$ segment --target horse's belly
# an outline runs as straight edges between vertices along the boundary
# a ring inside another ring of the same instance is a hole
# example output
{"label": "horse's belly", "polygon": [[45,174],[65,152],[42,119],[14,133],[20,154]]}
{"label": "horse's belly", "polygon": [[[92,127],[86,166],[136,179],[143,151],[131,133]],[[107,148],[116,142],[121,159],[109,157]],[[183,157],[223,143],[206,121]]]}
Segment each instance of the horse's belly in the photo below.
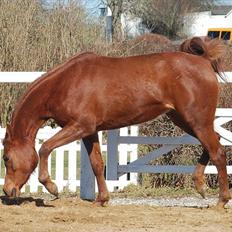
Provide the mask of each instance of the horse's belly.
{"label": "horse's belly", "polygon": [[131,125],[142,123],[153,119],[160,115],[166,113],[172,108],[167,105],[163,104],[156,104],[155,106],[151,106],[138,108],[136,110],[132,111],[129,110],[124,112],[113,112],[98,125],[97,128],[99,130],[105,130],[118,128]]}

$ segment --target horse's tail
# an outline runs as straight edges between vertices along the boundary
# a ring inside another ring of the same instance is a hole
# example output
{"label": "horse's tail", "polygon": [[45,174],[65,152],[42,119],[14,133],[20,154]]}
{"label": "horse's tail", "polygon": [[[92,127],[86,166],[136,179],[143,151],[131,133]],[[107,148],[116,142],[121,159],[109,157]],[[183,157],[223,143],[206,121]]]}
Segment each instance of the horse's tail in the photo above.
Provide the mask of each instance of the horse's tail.
{"label": "horse's tail", "polygon": [[196,37],[191,38],[193,39],[188,39],[183,42],[180,46],[180,51],[189,53],[195,55],[201,56],[209,60],[215,72],[224,80],[223,71],[222,73],[221,59],[223,56],[225,52],[225,47],[223,43],[219,40],[217,39],[210,39],[206,37],[204,38]]}

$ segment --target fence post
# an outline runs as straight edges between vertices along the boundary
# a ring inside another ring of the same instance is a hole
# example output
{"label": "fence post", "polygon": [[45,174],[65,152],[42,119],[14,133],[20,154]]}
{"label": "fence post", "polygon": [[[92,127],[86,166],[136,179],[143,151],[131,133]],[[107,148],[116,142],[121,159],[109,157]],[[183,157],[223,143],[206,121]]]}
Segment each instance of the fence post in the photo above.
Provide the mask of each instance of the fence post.
{"label": "fence post", "polygon": [[80,183],[80,198],[84,200],[95,200],[95,178],[90,162],[87,150],[82,140],[81,142],[81,164]]}
{"label": "fence post", "polygon": [[109,132],[108,130],[107,148],[107,170],[106,174],[107,180],[118,180],[118,144],[119,130],[110,130]]}
{"label": "fence post", "polygon": [[[130,159],[130,163],[133,162],[138,159],[138,144],[130,144],[131,150]],[[138,173],[130,173],[130,179],[131,183],[136,184],[138,184]],[[137,126],[131,126],[131,136],[138,136],[139,134],[139,127]]]}

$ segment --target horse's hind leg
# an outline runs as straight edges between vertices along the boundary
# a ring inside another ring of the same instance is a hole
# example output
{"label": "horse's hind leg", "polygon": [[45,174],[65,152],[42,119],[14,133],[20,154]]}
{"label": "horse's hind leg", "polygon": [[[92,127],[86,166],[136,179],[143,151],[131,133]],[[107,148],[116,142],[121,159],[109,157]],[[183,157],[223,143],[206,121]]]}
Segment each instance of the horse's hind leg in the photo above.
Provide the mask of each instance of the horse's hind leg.
{"label": "horse's hind leg", "polygon": [[[195,187],[198,193],[204,198],[205,198],[206,185],[205,182],[204,173],[207,163],[208,165],[209,159],[209,155],[208,153],[204,148],[202,153],[197,165],[193,174],[193,179]],[[175,111],[171,111],[167,113],[168,116],[174,123],[176,125],[192,136],[197,137],[193,131],[190,127],[189,124],[187,124],[182,116]]]}
{"label": "horse's hind leg", "polygon": [[92,168],[97,180],[98,188],[98,195],[96,200],[95,203],[102,205],[102,206],[109,201],[109,195],[106,184],[104,176],[104,163],[102,159],[99,142],[97,133],[93,134],[93,135],[83,138],[83,141],[86,147],[87,151],[88,152]]}
{"label": "horse's hind leg", "polygon": [[[196,176],[195,183],[196,187],[202,188],[204,184],[204,180],[202,179],[204,172],[206,166],[210,158],[212,162],[216,167],[218,171],[219,183],[219,189],[220,189],[218,205],[219,207],[223,207],[228,202],[231,197],[230,195],[228,181],[227,177],[226,162],[226,158],[225,153],[223,148],[219,142],[219,137],[216,133],[213,128],[213,116],[209,117],[205,117],[208,121],[204,121],[202,116],[201,118],[199,114],[194,114],[191,111],[191,117],[185,110],[182,115],[176,112],[171,113],[167,115],[175,122],[175,123],[186,131],[190,134],[198,138],[200,141],[204,149],[204,151],[200,159],[194,174],[195,178]],[[191,121],[187,119],[191,118]]]}
{"label": "horse's hind leg", "polygon": [[[208,151],[205,149],[203,149],[203,152],[199,160],[195,170],[193,174],[193,179],[196,189],[200,195],[204,198],[205,198],[206,185],[205,183],[204,172],[207,165],[209,161],[210,157]],[[220,139],[219,135],[216,136],[218,136],[218,140]]]}
{"label": "horse's hind leg", "polygon": [[209,155],[207,151],[208,150],[203,149],[203,153],[202,153],[200,158],[193,174],[193,179],[195,186],[196,189],[199,194],[204,198],[205,198],[206,186],[204,174],[205,169],[208,163],[210,158],[209,159]]}
{"label": "horse's hind leg", "polygon": [[219,190],[220,188],[219,196],[218,207],[224,207],[224,206],[231,198],[229,190],[228,180],[227,177],[226,162],[226,158],[225,153],[223,148],[219,142],[219,138],[217,134],[214,131],[212,125],[211,127],[199,129],[196,133],[198,138],[201,142],[204,147],[208,152],[209,155],[212,162],[216,167],[218,172],[219,184]]}

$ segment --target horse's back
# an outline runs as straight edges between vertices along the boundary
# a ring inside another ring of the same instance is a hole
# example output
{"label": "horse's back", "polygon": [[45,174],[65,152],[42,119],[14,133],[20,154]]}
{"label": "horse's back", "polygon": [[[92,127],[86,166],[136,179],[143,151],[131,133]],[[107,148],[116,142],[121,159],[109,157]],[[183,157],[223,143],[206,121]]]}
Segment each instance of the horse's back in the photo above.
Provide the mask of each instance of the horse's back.
{"label": "horse's back", "polygon": [[67,96],[77,100],[90,98],[105,98],[110,100],[108,96],[112,96],[114,100],[120,95],[133,95],[135,98],[139,96],[141,100],[148,97],[156,98],[158,102],[165,98],[173,98],[177,97],[177,91],[189,93],[192,89],[195,94],[207,88],[208,90],[217,88],[217,80],[214,72],[208,61],[201,57],[181,52],[153,54],[120,58],[100,56],[92,53],[85,53],[78,56],[69,61],[62,71],[56,75],[56,79],[53,84],[55,89],[61,89],[57,93],[63,95],[68,101]]}

